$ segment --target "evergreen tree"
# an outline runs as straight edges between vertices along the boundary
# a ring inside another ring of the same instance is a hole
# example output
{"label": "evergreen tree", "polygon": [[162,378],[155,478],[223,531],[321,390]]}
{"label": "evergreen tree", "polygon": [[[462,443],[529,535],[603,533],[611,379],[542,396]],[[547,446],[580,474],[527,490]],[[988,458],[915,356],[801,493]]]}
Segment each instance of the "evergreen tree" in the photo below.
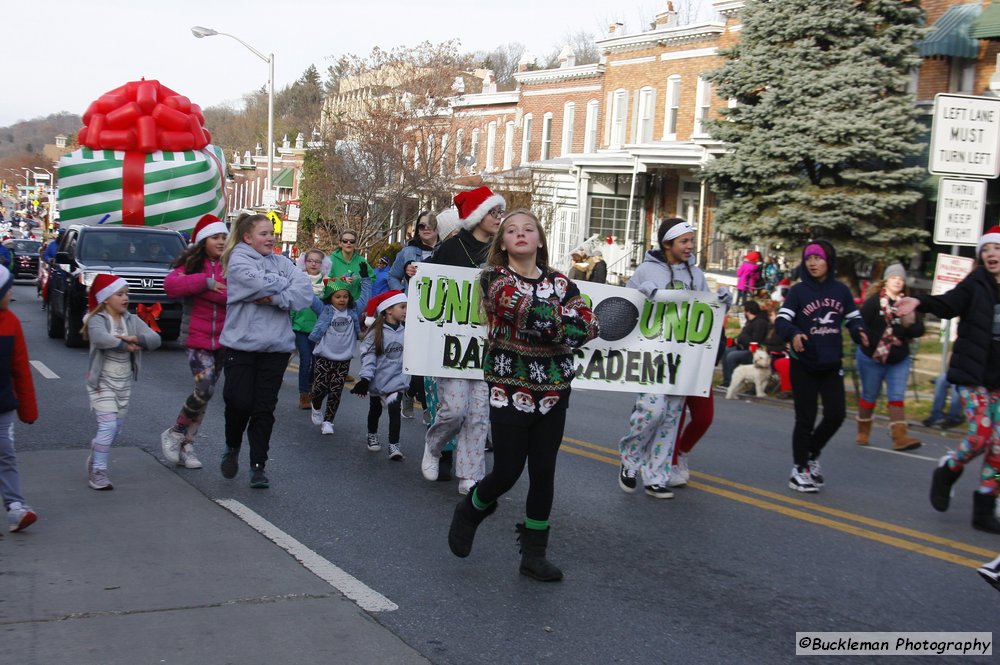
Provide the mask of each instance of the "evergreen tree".
{"label": "evergreen tree", "polygon": [[718,228],[736,241],[779,242],[798,248],[813,237],[831,240],[844,260],[838,264],[852,281],[854,260],[902,259],[922,250],[927,234],[909,208],[921,198],[917,187],[925,171],[914,164],[922,146],[918,142],[922,130],[912,96],[906,92],[910,69],[919,63],[914,44],[922,35],[923,12],[918,0],[747,0],[738,44],[723,53],[728,61],[707,75],[720,97],[737,103],[725,112],[724,120],[709,123],[711,135],[725,143],[730,151],[706,166],[704,175],[721,199],[715,218]]}

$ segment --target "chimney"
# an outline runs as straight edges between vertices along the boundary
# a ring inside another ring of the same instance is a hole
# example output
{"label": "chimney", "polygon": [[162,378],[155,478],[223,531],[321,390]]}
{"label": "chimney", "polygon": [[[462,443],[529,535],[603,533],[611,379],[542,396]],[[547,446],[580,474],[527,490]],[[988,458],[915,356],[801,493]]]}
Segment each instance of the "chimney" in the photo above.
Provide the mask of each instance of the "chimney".
{"label": "chimney", "polygon": [[672,27],[676,27],[678,24],[678,14],[674,9],[673,4],[674,3],[668,0],[666,9],[655,16],[655,24],[654,29]]}
{"label": "chimney", "polygon": [[612,36],[619,32],[622,28],[623,30],[624,24],[620,22],[609,23],[608,32],[608,36]]}
{"label": "chimney", "polygon": [[519,60],[517,64],[517,70],[519,73],[528,71],[529,66],[532,64],[533,58],[530,54],[526,51]]}
{"label": "chimney", "polygon": [[560,68],[575,67],[575,54],[570,45],[566,45],[559,54],[558,59]]}

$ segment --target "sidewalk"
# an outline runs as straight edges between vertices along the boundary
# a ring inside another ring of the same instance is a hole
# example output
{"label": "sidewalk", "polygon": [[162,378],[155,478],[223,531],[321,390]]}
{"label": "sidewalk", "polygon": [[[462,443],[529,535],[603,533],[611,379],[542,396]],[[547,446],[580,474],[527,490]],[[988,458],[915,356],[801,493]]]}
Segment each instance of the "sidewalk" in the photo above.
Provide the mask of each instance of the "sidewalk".
{"label": "sidewalk", "polygon": [[4,533],[0,540],[0,642],[3,661],[20,665],[134,665],[144,663],[188,664],[231,663],[239,665],[297,663],[429,663],[426,659],[283,550],[138,448],[116,448],[111,452],[114,492],[95,492],[86,486],[85,451],[42,451],[17,454],[25,493],[39,514],[39,521],[22,533]]}

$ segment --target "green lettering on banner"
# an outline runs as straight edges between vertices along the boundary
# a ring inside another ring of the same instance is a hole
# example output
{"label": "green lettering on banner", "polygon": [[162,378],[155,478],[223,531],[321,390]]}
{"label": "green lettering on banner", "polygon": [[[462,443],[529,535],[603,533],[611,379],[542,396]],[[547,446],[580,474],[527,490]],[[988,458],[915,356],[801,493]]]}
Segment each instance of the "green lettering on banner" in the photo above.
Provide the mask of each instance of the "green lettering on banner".
{"label": "green lettering on banner", "polygon": [[592,309],[593,307],[592,299],[589,295],[581,293],[580,296],[584,301],[587,307]]}
{"label": "green lettering on banner", "polygon": [[661,336],[664,303],[655,303],[646,299],[643,304],[643,310],[639,322],[639,326],[641,334],[648,339],[653,339]]}
{"label": "green lettering on banner", "polygon": [[663,339],[668,341],[673,339],[679,342],[686,342],[687,332],[687,318],[690,307],[690,303],[684,303],[668,302],[663,315]]}
{"label": "green lettering on banner", "polygon": [[437,293],[433,308],[431,304],[431,299],[432,283],[430,278],[426,277],[422,277],[419,283],[419,306],[421,315],[425,320],[434,322],[438,320],[443,312],[444,296],[444,292],[446,285],[445,280],[438,280],[434,285],[434,289]]}
{"label": "green lettering on banner", "polygon": [[691,305],[688,318],[687,334],[688,342],[695,344],[702,344],[709,338],[714,321],[714,313],[711,306],[705,303],[698,302]]}
{"label": "green lettering on banner", "polygon": [[441,325],[445,323],[482,325],[483,321],[480,305],[481,297],[477,283],[466,280],[459,281],[441,276],[432,286],[430,278],[423,277],[420,283],[420,314],[425,320],[435,322]]}
{"label": "green lettering on banner", "polygon": [[445,304],[445,320],[449,322],[463,324],[468,322],[469,308],[469,288],[470,284],[467,280],[460,283],[453,280],[448,280],[447,289],[447,294]]}

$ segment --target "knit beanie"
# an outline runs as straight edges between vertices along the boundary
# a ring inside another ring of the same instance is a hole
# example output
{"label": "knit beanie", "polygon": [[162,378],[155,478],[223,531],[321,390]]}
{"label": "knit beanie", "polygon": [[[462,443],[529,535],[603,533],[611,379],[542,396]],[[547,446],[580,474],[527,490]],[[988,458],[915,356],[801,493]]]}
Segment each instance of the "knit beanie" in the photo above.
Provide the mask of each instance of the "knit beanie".
{"label": "knit beanie", "polygon": [[807,259],[810,256],[816,256],[828,262],[829,260],[823,247],[817,243],[811,243],[803,250],[803,260]]}
{"label": "knit beanie", "polygon": [[883,280],[887,280],[891,277],[899,277],[905,280],[906,278],[906,269],[899,263],[895,263],[888,266],[885,270],[883,276]]}

